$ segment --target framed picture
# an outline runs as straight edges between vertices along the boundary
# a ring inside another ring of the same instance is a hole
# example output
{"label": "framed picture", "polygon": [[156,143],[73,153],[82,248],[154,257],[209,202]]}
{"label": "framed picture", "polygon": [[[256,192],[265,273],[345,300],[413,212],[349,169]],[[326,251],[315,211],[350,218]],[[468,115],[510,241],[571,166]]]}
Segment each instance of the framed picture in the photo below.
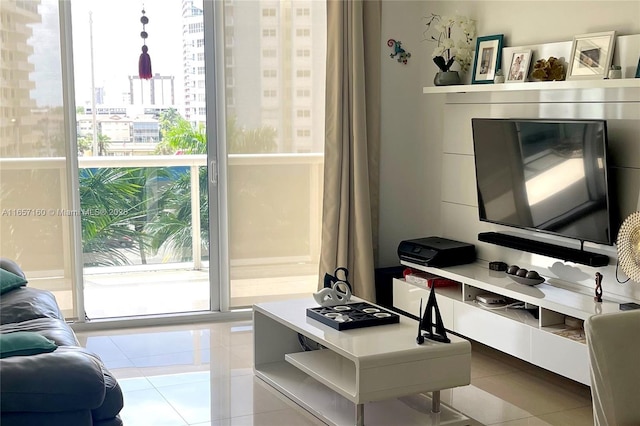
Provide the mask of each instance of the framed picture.
{"label": "framed picture", "polygon": [[493,83],[497,68],[500,68],[503,39],[503,34],[495,35],[479,37],[477,39],[472,78],[472,84],[485,83]]}
{"label": "framed picture", "polygon": [[532,55],[532,50],[522,50],[520,51],[513,52],[510,63],[509,69],[506,75],[506,82],[524,82],[527,80],[528,72]]}
{"label": "framed picture", "polygon": [[639,59],[635,75],[635,78],[640,78],[640,59]]}
{"label": "framed picture", "polygon": [[615,31],[579,35],[574,37],[571,54],[569,58],[569,63],[567,76],[567,80],[590,79],[603,79],[607,77],[613,56],[615,39],[616,35]]}

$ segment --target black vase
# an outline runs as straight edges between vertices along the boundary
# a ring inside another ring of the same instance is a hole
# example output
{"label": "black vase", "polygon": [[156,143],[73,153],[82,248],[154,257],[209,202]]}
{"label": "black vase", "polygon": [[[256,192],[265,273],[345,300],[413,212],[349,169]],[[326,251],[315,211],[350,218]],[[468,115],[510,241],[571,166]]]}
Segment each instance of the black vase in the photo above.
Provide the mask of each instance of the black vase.
{"label": "black vase", "polygon": [[461,84],[460,76],[457,71],[445,71],[447,72],[440,71],[435,75],[434,80],[434,85],[437,86],[457,85]]}

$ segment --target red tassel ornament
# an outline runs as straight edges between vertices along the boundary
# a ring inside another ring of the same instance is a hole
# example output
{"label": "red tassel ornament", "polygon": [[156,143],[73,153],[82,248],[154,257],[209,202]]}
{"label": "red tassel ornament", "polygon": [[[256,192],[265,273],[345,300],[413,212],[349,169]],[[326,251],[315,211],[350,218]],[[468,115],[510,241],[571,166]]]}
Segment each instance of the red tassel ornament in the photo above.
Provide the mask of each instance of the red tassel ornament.
{"label": "red tassel ornament", "polygon": [[140,20],[143,26],[142,31],[140,35],[143,40],[142,52],[139,59],[139,77],[142,79],[152,79],[152,74],[151,59],[148,53],[148,48],[146,45],[146,41],[148,34],[145,30],[146,23],[148,25],[149,19],[145,15],[145,11],[143,8],[142,12],[142,16]]}

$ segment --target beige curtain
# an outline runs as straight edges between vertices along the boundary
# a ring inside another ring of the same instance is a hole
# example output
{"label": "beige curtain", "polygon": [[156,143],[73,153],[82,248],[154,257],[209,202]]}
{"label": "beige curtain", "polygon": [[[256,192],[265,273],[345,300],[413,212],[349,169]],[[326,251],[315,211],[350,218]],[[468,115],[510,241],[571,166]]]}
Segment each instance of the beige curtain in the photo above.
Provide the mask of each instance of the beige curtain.
{"label": "beige curtain", "polygon": [[379,0],[327,0],[327,39],[326,128],[322,233],[322,242],[320,260],[320,287],[325,272],[333,273],[335,267],[346,266],[350,272],[349,280],[354,288],[354,295],[375,302],[374,263],[377,247],[379,175],[379,153],[381,17],[381,4]]}

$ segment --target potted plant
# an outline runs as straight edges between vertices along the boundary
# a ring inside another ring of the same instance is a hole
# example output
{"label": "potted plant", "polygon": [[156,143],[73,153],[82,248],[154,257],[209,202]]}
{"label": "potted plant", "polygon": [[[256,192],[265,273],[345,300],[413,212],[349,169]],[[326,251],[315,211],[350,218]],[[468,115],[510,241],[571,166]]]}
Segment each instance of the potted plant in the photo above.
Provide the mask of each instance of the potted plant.
{"label": "potted plant", "polygon": [[[452,71],[451,68],[457,62],[462,72],[467,71],[471,64],[474,49],[473,42],[476,33],[475,20],[460,16],[453,16],[449,17],[432,14],[427,19],[425,34],[428,40],[436,43],[437,45],[432,54],[433,60],[440,70],[436,75],[434,79],[434,85],[445,85],[460,84],[460,77],[457,71]],[[427,33],[435,31],[435,35]],[[453,30],[457,28],[457,32]]]}

